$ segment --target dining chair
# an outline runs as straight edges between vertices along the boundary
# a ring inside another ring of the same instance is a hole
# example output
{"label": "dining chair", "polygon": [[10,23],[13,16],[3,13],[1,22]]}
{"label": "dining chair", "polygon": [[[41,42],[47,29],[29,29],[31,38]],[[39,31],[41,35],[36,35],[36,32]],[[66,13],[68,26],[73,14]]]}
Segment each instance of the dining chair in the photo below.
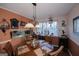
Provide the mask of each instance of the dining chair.
{"label": "dining chair", "polygon": [[9,56],[14,56],[14,53],[13,48],[10,42],[7,42],[4,47],[3,49],[8,55]]}
{"label": "dining chair", "polygon": [[60,51],[61,53],[64,47],[62,44],[57,50],[49,53],[50,56],[56,56],[60,54]]}
{"label": "dining chair", "polygon": [[30,50],[27,45],[26,42],[27,41],[23,39],[21,43],[23,44],[21,44],[15,48],[15,54],[16,56],[23,55],[25,53],[29,52]]}

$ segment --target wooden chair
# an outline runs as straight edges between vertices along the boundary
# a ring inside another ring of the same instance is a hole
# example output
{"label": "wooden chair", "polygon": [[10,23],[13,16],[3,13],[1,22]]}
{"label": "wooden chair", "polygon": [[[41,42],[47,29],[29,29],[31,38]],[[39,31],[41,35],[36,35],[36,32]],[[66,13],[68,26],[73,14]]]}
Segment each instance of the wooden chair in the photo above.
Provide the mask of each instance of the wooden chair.
{"label": "wooden chair", "polygon": [[21,43],[23,44],[21,44],[15,48],[15,54],[16,56],[21,55],[28,52],[29,50],[30,52],[30,50],[26,44],[26,41],[23,39]]}
{"label": "wooden chair", "polygon": [[27,45],[24,45],[19,47],[16,49],[17,54],[16,55],[16,56],[20,56],[30,51],[30,50]]}
{"label": "wooden chair", "polygon": [[51,37],[47,36],[45,36],[45,41],[46,41],[50,43],[52,42]]}
{"label": "wooden chair", "polygon": [[62,53],[62,51],[64,47],[64,46],[61,45],[57,50],[49,53],[50,56],[57,56],[61,51]]}
{"label": "wooden chair", "polygon": [[5,51],[8,55],[9,56],[14,56],[13,48],[10,42],[7,42],[4,47],[3,50],[5,50]]}

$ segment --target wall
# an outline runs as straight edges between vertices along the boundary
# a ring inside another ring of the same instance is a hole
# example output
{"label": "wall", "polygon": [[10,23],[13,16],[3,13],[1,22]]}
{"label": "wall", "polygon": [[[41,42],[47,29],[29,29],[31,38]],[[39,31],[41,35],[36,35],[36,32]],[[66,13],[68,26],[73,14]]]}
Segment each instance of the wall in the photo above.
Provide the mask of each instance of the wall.
{"label": "wall", "polygon": [[[67,25],[67,21],[65,16],[60,16],[62,17],[57,17],[58,24],[58,28],[59,32],[58,33],[60,37],[62,34],[62,30],[64,29],[66,35],[68,35]],[[64,20],[66,25],[65,27],[62,27],[62,20]]]}
{"label": "wall", "polygon": [[68,33],[70,39],[69,42],[69,47],[72,54],[73,55],[79,55],[79,51],[78,53],[79,47],[79,35],[74,34],[73,31],[73,18],[77,17],[78,15],[79,17],[79,5],[78,5],[74,6],[74,7],[71,11],[67,17],[68,25],[68,31],[69,35]]}
{"label": "wall", "polygon": [[23,16],[17,14],[7,10],[0,8],[0,21],[4,18],[8,21],[12,18],[16,18],[17,20],[27,22],[31,22],[32,20]]}

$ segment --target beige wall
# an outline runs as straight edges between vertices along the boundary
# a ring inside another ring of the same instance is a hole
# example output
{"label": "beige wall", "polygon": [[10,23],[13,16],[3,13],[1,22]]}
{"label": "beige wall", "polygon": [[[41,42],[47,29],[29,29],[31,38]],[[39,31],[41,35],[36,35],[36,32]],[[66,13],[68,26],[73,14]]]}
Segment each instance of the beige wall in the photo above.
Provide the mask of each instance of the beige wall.
{"label": "beige wall", "polygon": [[32,19],[19,15],[15,13],[2,8],[0,8],[0,21],[4,18],[8,21],[13,18],[15,18],[19,20],[19,21],[30,22],[32,21]]}
{"label": "beige wall", "polygon": [[74,34],[73,31],[73,18],[77,17],[78,15],[79,17],[79,5],[78,5],[74,6],[74,7],[69,14],[67,19],[68,23],[68,33],[71,40],[72,38],[72,42],[73,40],[78,46],[79,44],[79,35]]}
{"label": "beige wall", "polygon": [[57,17],[58,27],[59,33],[58,33],[60,37],[62,34],[62,20],[66,20],[65,21],[66,26],[64,28],[65,34],[68,35],[67,26],[67,21],[65,16],[60,16],[62,17]]}

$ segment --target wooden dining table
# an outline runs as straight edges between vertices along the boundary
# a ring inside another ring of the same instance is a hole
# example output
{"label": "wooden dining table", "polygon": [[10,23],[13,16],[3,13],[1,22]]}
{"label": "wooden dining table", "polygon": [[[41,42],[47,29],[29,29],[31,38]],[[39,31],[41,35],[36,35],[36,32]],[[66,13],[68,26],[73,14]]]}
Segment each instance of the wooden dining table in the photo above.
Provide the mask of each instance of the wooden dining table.
{"label": "wooden dining table", "polygon": [[46,51],[42,49],[42,48],[39,44],[34,48],[35,47],[31,46],[31,44],[26,44],[30,50],[30,51],[27,52],[20,55],[21,56],[44,56],[48,55],[49,52],[50,53],[52,50],[48,52],[48,53],[46,53]]}
{"label": "wooden dining table", "polygon": [[38,46],[34,48],[30,45],[27,44],[27,45],[30,50],[30,51],[27,52],[20,55],[21,56],[37,56],[37,54],[33,51],[41,47]]}

